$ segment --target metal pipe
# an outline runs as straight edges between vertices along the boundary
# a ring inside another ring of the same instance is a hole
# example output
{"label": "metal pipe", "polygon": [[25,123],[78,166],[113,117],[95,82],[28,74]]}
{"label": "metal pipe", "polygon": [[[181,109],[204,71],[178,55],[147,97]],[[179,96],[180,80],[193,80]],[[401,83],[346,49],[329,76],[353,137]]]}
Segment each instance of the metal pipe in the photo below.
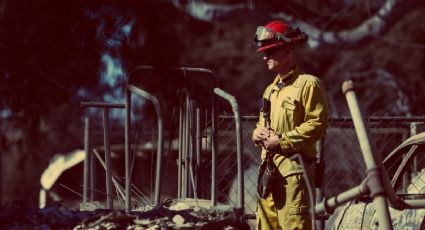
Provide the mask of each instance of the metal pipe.
{"label": "metal pipe", "polygon": [[385,194],[384,179],[382,171],[382,162],[379,155],[373,153],[372,144],[370,141],[368,128],[365,124],[363,116],[358,103],[356,95],[354,91],[354,83],[350,80],[346,80],[343,84],[342,88],[347,100],[350,112],[353,118],[355,129],[366,166],[369,181],[368,186],[371,192],[373,199],[373,203],[377,211],[377,214],[380,226],[383,229],[393,229],[391,219]]}
{"label": "metal pipe", "polygon": [[103,113],[103,118],[104,138],[104,145],[105,149],[104,153],[105,155],[106,175],[106,183],[107,203],[107,208],[109,209],[113,209],[113,201],[111,197],[112,191],[112,174],[111,170],[110,153],[109,132],[109,110],[108,108],[104,108]]}
{"label": "metal pipe", "polygon": [[379,227],[380,225],[381,229],[389,229],[387,230],[393,229],[391,218],[388,207],[388,203],[386,198],[385,195],[376,195],[373,199],[373,203],[375,208],[376,208],[377,217],[379,222]]}
{"label": "metal pipe", "polygon": [[186,129],[185,136],[185,143],[184,162],[185,160],[184,169],[184,178],[185,184],[184,182],[185,190],[185,198],[191,197],[190,196],[190,171],[189,173],[190,167],[190,157],[189,157],[191,145],[190,144],[191,133],[190,130],[190,121],[191,117],[190,108],[190,103],[189,96],[190,95],[186,94],[186,104],[185,111],[186,109],[185,124],[185,131]]}
{"label": "metal pipe", "polygon": [[364,180],[361,184],[330,198],[324,198],[323,201],[317,204],[316,205],[314,209],[315,214],[328,213],[332,213],[335,208],[345,203],[362,195],[366,195],[368,192],[367,186]]}
{"label": "metal pipe", "polygon": [[[112,176],[110,164],[109,136],[109,109],[113,108],[117,108],[122,109],[126,108],[126,104],[122,104],[103,102],[80,102],[80,107],[88,107],[103,108],[103,121],[104,135],[105,157],[105,161],[107,161],[106,176],[107,203],[107,208],[112,209],[113,207],[113,201],[111,197],[112,189]],[[86,191],[88,186],[89,180],[88,171],[91,170],[91,178],[90,182],[91,192],[91,200],[95,199],[94,198],[94,187],[95,179],[94,172],[95,174],[94,166],[94,162],[90,153],[90,143],[85,143],[90,140],[88,136],[84,143],[86,152],[84,167],[83,190],[83,204],[87,201],[88,192]],[[90,129],[86,125],[85,129]],[[88,132],[87,130],[87,135],[89,135]]]}
{"label": "metal pipe", "polygon": [[98,151],[96,150],[98,149],[93,148],[95,149],[92,149],[93,152],[100,163],[104,170],[106,170],[106,164],[105,162],[101,157]]}
{"label": "metal pipe", "polygon": [[86,117],[84,120],[85,127],[84,130],[84,146],[85,152],[84,165],[84,169],[83,174],[84,172],[83,181],[83,204],[86,204],[88,197],[89,176],[90,166],[90,118]]}
{"label": "metal pipe", "polygon": [[[119,194],[123,199],[125,196],[125,195],[122,190],[122,188],[118,182],[114,177],[112,177],[112,181],[115,187]],[[106,169],[106,163],[105,163],[96,149],[94,149],[92,150],[94,154],[97,158],[100,163],[104,169],[105,171]]]}
{"label": "metal pipe", "polygon": [[[186,184],[186,166],[184,166],[188,163],[186,162],[187,144],[187,125],[186,127],[187,119],[187,112],[186,103],[182,101],[182,114],[183,112],[182,121],[182,141],[181,139],[182,144],[182,148],[181,163],[182,161],[181,168],[181,198],[186,198],[186,193],[187,188]],[[184,101],[186,101],[186,98],[184,98]]]}
{"label": "metal pipe", "polygon": [[182,190],[181,182],[182,184],[182,150],[183,128],[183,124],[182,126],[183,120],[183,109],[181,104],[179,107],[179,135],[178,158],[177,164],[178,168],[178,193],[177,198],[179,201],[182,197],[181,188]]}
{"label": "metal pipe", "polygon": [[196,164],[197,168],[199,168],[201,163],[201,146],[202,142],[201,129],[201,121],[200,123],[201,116],[201,112],[200,108],[196,108]]}
{"label": "metal pipe", "polygon": [[404,200],[404,201],[408,206],[408,208],[421,209],[423,209],[425,206],[425,199],[421,199],[419,200]]}
{"label": "metal pipe", "polygon": [[95,192],[96,182],[96,174],[97,176],[96,170],[96,166],[93,154],[90,153],[89,157],[90,157],[90,192],[90,200],[94,201],[96,198]]}
{"label": "metal pipe", "polygon": [[189,170],[191,181],[192,186],[191,186],[194,198],[197,199],[197,188],[195,170],[193,169],[194,163],[193,159],[195,154],[196,148],[195,149],[196,138],[195,140],[196,132],[196,101],[194,100],[190,100],[190,141],[189,162]]}
{"label": "metal pipe", "polygon": [[212,97],[213,102],[211,114],[211,206],[215,206],[217,203],[217,196],[216,192],[217,178],[216,172],[217,168],[217,134],[216,130],[217,124],[217,106],[215,98],[216,97]]}
{"label": "metal pipe", "polygon": [[[216,137],[216,132],[217,106],[216,102],[215,97],[212,97],[212,111],[211,140],[212,170],[211,180],[212,178],[211,187],[211,202],[212,206],[216,206],[216,171],[216,154],[217,150]],[[211,77],[214,83],[214,87],[218,87],[218,78],[214,75],[212,71],[207,69],[201,68],[177,67],[172,69],[183,72],[185,78],[187,72],[202,73],[206,74],[206,76]],[[146,66],[142,65],[136,67],[130,72],[128,77],[127,84],[131,83],[131,77],[134,72],[138,70],[151,71],[157,70],[152,66]],[[187,178],[183,178],[182,184],[183,186],[182,196],[186,195]],[[183,156],[184,156],[186,150],[182,150]],[[182,175],[186,175],[187,173],[183,171]],[[188,162],[184,162],[185,166]],[[182,133],[187,133],[186,131]]]}
{"label": "metal pipe", "polygon": [[[322,188],[325,181],[324,180],[324,167],[325,167],[323,154],[323,150],[324,138],[323,138],[316,142],[317,156],[319,167],[320,172],[319,175],[315,174],[316,180],[321,179],[320,184],[317,184],[316,191],[316,199],[315,203],[319,202],[321,201],[323,197],[323,193]],[[325,220],[315,220],[316,228],[316,230],[321,230],[325,228]],[[322,178],[318,178],[318,176],[322,176]]]}
{"label": "metal pipe", "polygon": [[125,108],[125,104],[112,103],[104,102],[80,102],[80,106],[83,107],[88,107],[105,108],[118,108],[123,109]]}
{"label": "metal pipe", "polygon": [[238,208],[244,208],[244,182],[242,166],[242,132],[240,122],[240,118],[238,104],[236,98],[230,94],[224,91],[219,88],[214,88],[214,92],[229,102],[232,108],[235,118],[236,128],[236,132],[237,154],[237,171],[238,191],[239,195],[238,204]]}
{"label": "metal pipe", "polygon": [[131,121],[131,94],[130,90],[126,87],[125,94],[125,209],[128,214],[130,211],[130,180],[131,182],[130,173],[130,143]]}
{"label": "metal pipe", "polygon": [[[208,108],[206,108],[203,115],[201,116],[204,116],[204,124],[203,135],[205,135],[205,142],[201,144],[201,149],[204,148],[205,148],[206,152],[210,151],[209,147],[211,146],[211,135],[209,127],[209,118],[210,114]],[[205,180],[200,180],[200,184],[202,184],[201,188],[207,187],[207,185],[209,182]],[[202,172],[202,178],[206,178],[207,177],[206,174],[207,171],[203,169]],[[203,197],[207,197],[208,195],[208,191],[205,189],[203,189]],[[202,145],[206,145],[203,147]]]}
{"label": "metal pipe", "polygon": [[[195,178],[195,182],[197,186],[197,190],[201,190],[200,178],[201,160],[202,143],[201,126],[201,111],[199,107],[197,107],[196,110],[196,163]],[[199,196],[202,196],[199,191],[197,191]]]}
{"label": "metal pipe", "polygon": [[[316,142],[317,156],[318,161],[320,164],[324,164],[323,150],[323,146],[324,140],[323,142],[324,137]],[[321,187],[316,188],[316,201],[320,201],[322,199],[323,193],[322,188],[321,188],[324,181],[320,181],[323,182],[318,185]]]}
{"label": "metal pipe", "polygon": [[[174,67],[176,68],[171,68],[173,69],[181,72],[185,72],[204,73],[208,75],[206,76],[210,76],[214,82],[214,86],[217,87],[218,85],[218,79],[211,70],[203,68],[184,67]],[[135,67],[129,75],[129,79],[133,72],[134,72],[138,70],[145,70],[152,71],[156,70],[156,68],[152,66],[148,66],[143,65]]]}
{"label": "metal pipe", "polygon": [[[404,193],[407,193],[409,182],[410,184],[409,175],[410,177],[409,173],[410,174],[409,170],[403,170],[402,181],[402,188]],[[405,132],[403,132],[402,135],[402,140],[406,140],[408,138],[408,134]],[[405,155],[404,153],[403,159],[405,159]]]}
{"label": "metal pipe", "polygon": [[161,107],[159,101],[156,97],[149,93],[137,87],[130,84],[129,86],[128,84],[128,90],[152,102],[155,108],[157,116],[158,136],[157,158],[156,161],[156,169],[155,190],[154,201],[156,205],[159,204],[160,200],[160,188],[161,168],[161,164],[163,148],[163,123],[162,112]]}
{"label": "metal pipe", "polygon": [[[412,122],[410,125],[410,136],[413,136],[417,134],[418,132],[418,122]],[[412,178],[418,171],[418,162],[416,154],[413,160],[413,163],[411,171],[413,172],[411,172],[412,174]]]}
{"label": "metal pipe", "polygon": [[406,175],[405,167],[407,163],[411,162],[411,159],[414,153],[418,147],[418,145],[412,145],[407,153],[403,154],[403,158],[401,162],[400,162],[396,171],[394,174],[393,179],[391,182],[392,187],[394,187],[397,181],[395,179],[399,178],[401,173],[404,173],[402,174],[403,184],[403,193],[407,193],[407,187]]}

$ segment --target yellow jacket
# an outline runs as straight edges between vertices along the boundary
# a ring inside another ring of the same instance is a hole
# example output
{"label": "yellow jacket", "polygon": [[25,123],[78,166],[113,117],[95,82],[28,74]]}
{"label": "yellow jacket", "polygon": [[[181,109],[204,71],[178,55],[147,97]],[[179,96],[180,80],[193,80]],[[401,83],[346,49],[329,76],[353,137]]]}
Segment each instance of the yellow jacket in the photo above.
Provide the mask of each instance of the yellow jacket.
{"label": "yellow jacket", "polygon": [[[300,74],[297,69],[289,72],[284,78],[284,88],[278,89],[279,75],[275,78],[274,82],[267,87],[263,95],[264,98],[269,99],[271,103],[270,120],[270,128],[280,134],[280,149],[274,152],[274,161],[277,167],[283,163],[288,165],[285,170],[284,174],[300,172],[300,166],[294,162],[284,160],[294,153],[299,153],[308,158],[315,158],[316,154],[316,148],[315,143],[325,135],[328,117],[328,108],[325,90],[324,86],[318,78],[314,76],[306,74]],[[263,114],[261,111],[257,126],[265,126]],[[261,157],[264,161],[266,154],[264,147]]]}

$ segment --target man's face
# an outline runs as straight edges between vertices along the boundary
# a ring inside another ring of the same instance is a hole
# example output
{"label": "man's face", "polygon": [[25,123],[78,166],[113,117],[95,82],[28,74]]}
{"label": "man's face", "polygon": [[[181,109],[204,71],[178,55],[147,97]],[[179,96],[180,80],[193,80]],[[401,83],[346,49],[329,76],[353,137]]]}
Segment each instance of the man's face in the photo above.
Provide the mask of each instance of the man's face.
{"label": "man's face", "polygon": [[268,49],[264,51],[263,52],[264,56],[263,58],[269,70],[278,72],[279,71],[285,71],[289,68],[291,67],[293,60],[292,50],[288,47],[284,47],[286,48],[274,49]]}

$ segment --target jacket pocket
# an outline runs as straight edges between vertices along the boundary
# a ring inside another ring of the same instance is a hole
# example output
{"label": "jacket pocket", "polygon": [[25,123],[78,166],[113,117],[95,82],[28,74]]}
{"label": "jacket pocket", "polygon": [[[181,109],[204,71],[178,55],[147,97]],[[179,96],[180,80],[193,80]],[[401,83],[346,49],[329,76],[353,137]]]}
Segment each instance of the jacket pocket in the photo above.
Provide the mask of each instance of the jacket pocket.
{"label": "jacket pocket", "polygon": [[299,103],[298,99],[297,101],[292,95],[290,96],[288,96],[283,99],[281,106],[286,109],[292,111],[296,110],[297,107]]}
{"label": "jacket pocket", "polygon": [[294,111],[296,108],[296,101],[294,100],[290,100],[290,98],[285,100],[282,103],[282,107],[289,110]]}
{"label": "jacket pocket", "polygon": [[293,130],[297,122],[297,115],[298,101],[297,101],[294,99],[289,97],[285,97],[287,98],[284,98],[281,104],[283,121],[283,125],[282,129],[284,126],[286,130]]}

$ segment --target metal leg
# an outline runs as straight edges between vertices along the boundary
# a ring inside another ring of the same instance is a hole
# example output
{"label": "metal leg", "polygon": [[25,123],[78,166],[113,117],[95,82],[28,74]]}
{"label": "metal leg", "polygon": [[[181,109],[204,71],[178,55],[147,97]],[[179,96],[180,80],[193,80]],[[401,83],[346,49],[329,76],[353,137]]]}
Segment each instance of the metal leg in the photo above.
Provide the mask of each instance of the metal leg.
{"label": "metal leg", "polygon": [[107,208],[109,209],[113,209],[113,201],[111,196],[112,194],[112,174],[111,170],[110,153],[109,132],[109,110],[108,108],[104,108],[103,115],[104,136],[104,141],[105,153],[104,151],[105,156],[106,174],[106,181],[107,201]]}

